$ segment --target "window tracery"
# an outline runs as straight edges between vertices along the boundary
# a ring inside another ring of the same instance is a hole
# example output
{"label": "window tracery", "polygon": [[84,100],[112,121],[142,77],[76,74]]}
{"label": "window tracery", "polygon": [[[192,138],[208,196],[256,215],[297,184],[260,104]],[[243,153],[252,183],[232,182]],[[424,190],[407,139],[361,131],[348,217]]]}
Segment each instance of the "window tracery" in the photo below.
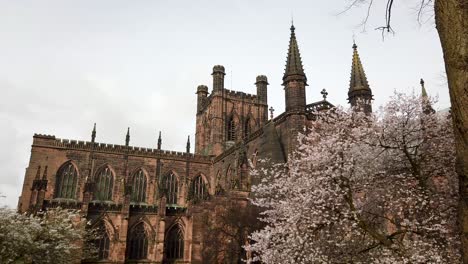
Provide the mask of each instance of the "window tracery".
{"label": "window tracery", "polygon": [[143,170],[141,169],[140,169],[133,175],[132,180],[132,189],[131,202],[136,203],[142,203],[146,202],[146,198],[147,180],[146,176]]}
{"label": "window tracery", "polygon": [[77,175],[77,170],[75,166],[70,162],[68,162],[61,166],[57,173],[55,193],[55,198],[62,198],[75,199],[76,197]]}
{"label": "window tracery", "polygon": [[133,228],[132,229],[130,234],[128,238],[127,246],[128,252],[128,258],[132,260],[137,260],[146,259],[147,257],[148,245],[148,241],[147,237],[143,223],[139,223]]}
{"label": "window tracery", "polygon": [[104,168],[99,172],[95,182],[96,190],[95,188],[94,196],[95,200],[99,200],[104,201],[112,200],[112,193],[114,180],[114,176],[112,172],[108,166]]}

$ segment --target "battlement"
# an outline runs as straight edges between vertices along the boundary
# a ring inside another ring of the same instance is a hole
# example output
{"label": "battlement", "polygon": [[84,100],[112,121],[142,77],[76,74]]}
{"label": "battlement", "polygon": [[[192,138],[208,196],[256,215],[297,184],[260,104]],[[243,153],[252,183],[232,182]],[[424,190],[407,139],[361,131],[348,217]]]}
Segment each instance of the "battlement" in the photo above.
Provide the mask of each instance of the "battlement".
{"label": "battlement", "polygon": [[51,135],[34,134],[33,141],[33,146],[42,147],[49,147],[63,149],[71,149],[89,151],[101,152],[126,155],[140,156],[144,156],[158,158],[163,158],[183,160],[191,159],[189,160],[206,163],[211,163],[211,158],[207,156],[190,153],[176,151],[162,150],[140,147],[120,145],[115,144],[99,143],[87,141],[83,141],[57,138],[55,136]]}
{"label": "battlement", "polygon": [[255,100],[257,99],[257,95],[245,93],[246,92],[236,91],[227,89],[223,89],[225,90],[225,95],[232,98],[248,100]]}

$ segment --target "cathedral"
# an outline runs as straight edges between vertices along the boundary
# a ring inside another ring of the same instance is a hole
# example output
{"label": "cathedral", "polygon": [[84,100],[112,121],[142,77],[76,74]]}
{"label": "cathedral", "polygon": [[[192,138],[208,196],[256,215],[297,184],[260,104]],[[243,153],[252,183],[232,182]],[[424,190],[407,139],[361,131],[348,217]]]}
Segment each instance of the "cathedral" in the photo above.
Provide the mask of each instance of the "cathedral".
{"label": "cathedral", "polygon": [[[211,89],[204,85],[197,86],[196,133],[193,153],[188,139],[185,152],[164,150],[160,133],[156,148],[135,147],[130,144],[130,132],[126,135],[125,146],[96,142],[96,125],[92,132],[90,141],[61,139],[52,135],[34,134],[30,157],[18,206],[19,212],[31,212],[59,207],[80,210],[80,214],[90,222],[91,227],[103,233],[96,242],[99,251],[95,259],[84,259],[82,263],[205,263],[202,252],[205,245],[203,235],[203,213],[211,210],[218,200],[227,199],[241,203],[247,202],[254,176],[250,175],[250,170],[257,165],[257,159],[266,159],[275,163],[284,163],[297,146],[297,136],[314,118],[316,111],[326,111],[334,106],[327,99],[326,91],[322,90],[323,100],[311,103],[306,102],[307,77],[304,71],[294,28],[292,25],[283,80],[285,103],[284,112],[275,117],[269,117],[268,96],[268,78],[262,74],[255,78],[256,95],[226,89],[224,85],[225,68],[219,64],[213,67],[212,75],[213,81]],[[365,112],[371,112],[372,93],[360,60],[356,46],[354,43],[348,101],[353,106],[357,106]]]}

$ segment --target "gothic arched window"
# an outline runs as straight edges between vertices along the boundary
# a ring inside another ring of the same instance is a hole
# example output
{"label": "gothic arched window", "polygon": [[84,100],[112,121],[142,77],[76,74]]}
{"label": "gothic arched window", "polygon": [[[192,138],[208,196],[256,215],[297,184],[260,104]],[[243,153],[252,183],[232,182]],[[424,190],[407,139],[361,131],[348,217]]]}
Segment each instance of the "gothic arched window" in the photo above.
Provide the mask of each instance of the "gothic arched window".
{"label": "gothic arched window", "polygon": [[128,258],[132,260],[137,260],[146,259],[147,257],[148,245],[148,241],[143,223],[140,223],[133,228],[132,229],[127,241],[128,245],[127,244],[128,252]]}
{"label": "gothic arched window", "polygon": [[55,194],[55,198],[64,198],[75,199],[77,182],[77,170],[75,166],[70,162],[68,162],[61,166],[57,173],[56,182]]}
{"label": "gothic arched window", "polygon": [[109,257],[110,241],[108,233],[104,223],[102,221],[97,228],[96,233],[96,239],[94,240],[94,244],[98,252],[97,256],[98,260],[102,260],[110,258]]}
{"label": "gothic arched window", "polygon": [[247,118],[244,123],[244,128],[243,133],[244,131],[244,137],[246,138],[251,134],[250,119],[251,118]]}
{"label": "gothic arched window", "polygon": [[177,225],[173,227],[172,227],[169,232],[168,232],[166,241],[165,250],[166,259],[170,260],[183,259],[184,255],[184,238],[183,233]]}
{"label": "gothic arched window", "polygon": [[174,173],[170,172],[169,174],[165,176],[162,183],[162,187],[163,187],[166,194],[167,201],[165,202],[168,204],[177,204],[178,200],[178,193],[179,189],[178,182],[176,175]]}
{"label": "gothic arched window", "polygon": [[112,200],[112,194],[114,179],[113,173],[112,172],[108,166],[107,166],[101,170],[98,174],[95,181],[95,186],[94,199],[97,200],[105,201]]}
{"label": "gothic arched window", "polygon": [[205,182],[202,176],[200,175],[193,180],[192,185],[191,193],[193,198],[196,200],[205,200],[207,197],[208,199],[208,194]]}
{"label": "gothic arched window", "polygon": [[235,141],[236,139],[236,126],[233,115],[228,121],[227,128],[227,140],[230,141]]}
{"label": "gothic arched window", "polygon": [[133,175],[132,182],[132,189],[131,202],[138,203],[142,203],[146,201],[146,197],[147,181],[146,176],[142,169],[140,169]]}

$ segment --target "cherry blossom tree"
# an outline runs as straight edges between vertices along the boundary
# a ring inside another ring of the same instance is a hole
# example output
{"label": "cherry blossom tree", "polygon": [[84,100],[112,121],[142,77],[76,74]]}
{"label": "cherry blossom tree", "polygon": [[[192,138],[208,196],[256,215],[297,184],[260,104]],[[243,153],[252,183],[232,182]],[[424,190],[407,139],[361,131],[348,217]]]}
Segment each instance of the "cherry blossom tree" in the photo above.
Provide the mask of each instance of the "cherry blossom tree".
{"label": "cherry blossom tree", "polygon": [[[72,263],[80,263],[82,251],[82,241],[87,238],[87,233],[85,230],[85,221],[81,220],[77,212],[60,209],[51,209],[46,212],[40,213],[36,216],[23,214],[19,214],[12,210],[7,208],[0,208],[0,263],[36,263],[34,264],[49,263],[65,264]],[[89,252],[93,252],[90,247]]]}
{"label": "cherry blossom tree", "polygon": [[324,113],[316,113],[317,117],[305,134],[299,138],[301,147],[284,165],[276,165],[257,173],[262,176],[262,182],[253,187],[255,204],[265,209],[262,219],[266,224],[265,228],[250,235],[254,243],[246,249],[258,253],[258,260],[267,263],[460,263],[460,243],[456,228],[458,189],[458,183],[455,168],[455,153],[453,133],[450,118],[428,111],[430,102],[417,96],[395,93],[390,102],[380,109],[378,113],[367,116],[352,110],[335,109]]}

